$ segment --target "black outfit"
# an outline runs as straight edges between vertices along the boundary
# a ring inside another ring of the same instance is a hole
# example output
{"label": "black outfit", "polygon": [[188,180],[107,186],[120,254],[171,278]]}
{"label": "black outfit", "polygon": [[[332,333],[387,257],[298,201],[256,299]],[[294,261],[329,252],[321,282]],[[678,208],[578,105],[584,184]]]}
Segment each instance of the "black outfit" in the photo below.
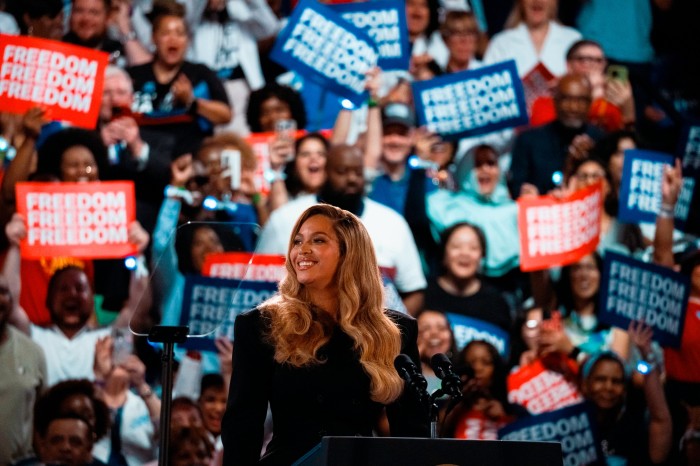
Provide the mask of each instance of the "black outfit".
{"label": "black outfit", "polygon": [[[222,438],[224,449],[224,462],[227,466],[259,464],[270,465],[289,465],[319,443],[323,436],[370,436],[385,406],[370,399],[370,379],[362,368],[350,337],[335,325],[330,341],[318,350],[318,357],[325,359],[325,363],[299,368],[274,362],[274,347],[265,341],[264,335],[269,324],[256,308],[237,317],[235,322],[234,337],[236,349],[233,360],[234,370],[231,383],[227,410],[222,423]],[[409,392],[405,392],[396,402],[386,407],[392,436],[427,437],[429,433],[427,416]],[[401,352],[409,356],[419,368],[419,357],[416,343],[417,324],[414,318],[392,311],[386,312],[401,330],[402,344]],[[268,401],[272,412],[274,431],[265,456],[258,462],[263,440],[263,427]]]}
{"label": "black outfit", "polygon": [[169,83],[158,83],[153,71],[153,62],[144,64],[128,68],[127,71],[132,78],[134,89],[134,105],[132,109],[135,113],[143,114],[143,118],[139,119],[139,126],[149,126],[155,131],[178,138],[175,145],[178,151],[175,156],[196,151],[204,137],[213,134],[213,126],[208,120],[196,115],[196,111],[174,102],[174,97],[170,90],[174,81],[182,74],[188,78],[192,85],[194,97],[221,102],[229,105],[228,97],[222,83],[213,71],[204,65],[187,62],[183,62],[179,72]]}
{"label": "black outfit", "polygon": [[512,159],[510,171],[510,187],[513,198],[519,197],[521,187],[523,183],[529,183],[535,185],[541,194],[545,194],[555,187],[552,176],[555,171],[563,172],[568,151],[568,148],[575,136],[582,134],[588,134],[595,142],[603,136],[602,130],[586,123],[582,128],[574,129],[566,127],[557,121],[548,124],[525,131],[516,138],[512,152]]}
{"label": "black outfit", "polygon": [[424,308],[449,313],[458,314],[477,319],[496,325],[506,331],[510,331],[511,325],[511,316],[509,306],[498,290],[482,280],[479,290],[471,296],[456,296],[449,293],[440,287],[436,279],[430,279],[424,297]]}
{"label": "black outfit", "polygon": [[[628,466],[652,466],[649,456],[648,429],[649,425],[646,413],[647,409],[643,393],[640,389],[633,388],[628,390],[625,405],[615,418],[596,423],[601,443],[601,449],[605,457],[611,456],[626,459]],[[592,412],[596,412],[594,406]]]}
{"label": "black outfit", "polygon": [[127,61],[123,45],[118,41],[105,37],[89,42],[82,41],[74,32],[69,32],[64,36],[62,41],[71,44],[85,47],[102,51],[109,54],[109,63],[117,66],[124,67]]}

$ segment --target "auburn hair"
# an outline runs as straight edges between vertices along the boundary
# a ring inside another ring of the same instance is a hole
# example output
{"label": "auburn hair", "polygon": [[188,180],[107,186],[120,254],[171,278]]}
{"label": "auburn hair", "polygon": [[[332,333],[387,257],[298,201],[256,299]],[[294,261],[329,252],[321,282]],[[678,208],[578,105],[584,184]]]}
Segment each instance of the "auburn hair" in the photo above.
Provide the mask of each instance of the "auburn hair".
{"label": "auburn hair", "polygon": [[275,360],[279,363],[299,367],[325,363],[317,355],[319,349],[329,341],[336,323],[328,313],[311,305],[307,289],[298,280],[290,258],[294,239],[303,224],[311,217],[321,215],[331,220],[339,243],[340,258],[335,278],[338,288],[339,311],[337,325],[354,341],[354,349],[360,356],[360,364],[370,380],[370,396],[373,401],[385,404],[395,401],[403,391],[403,382],[394,368],[393,362],[401,349],[401,337],[399,327],[383,311],[383,287],[373,245],[368,233],[361,221],[352,213],[327,204],[317,204],[306,210],[298,219],[292,231],[287,254],[286,273],[279,286],[279,294],[261,305],[261,310],[270,323],[267,339],[275,348]]}

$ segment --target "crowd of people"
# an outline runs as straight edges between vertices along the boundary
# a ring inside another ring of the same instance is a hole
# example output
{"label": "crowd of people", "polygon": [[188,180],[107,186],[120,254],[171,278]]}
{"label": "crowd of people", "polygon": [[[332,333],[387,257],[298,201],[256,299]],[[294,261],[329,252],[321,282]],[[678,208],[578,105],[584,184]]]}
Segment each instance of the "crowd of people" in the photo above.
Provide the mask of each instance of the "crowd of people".
{"label": "crowd of people", "polygon": [[[428,436],[427,421],[394,369],[393,360],[400,352],[412,357],[433,392],[441,385],[429,361],[437,353],[447,354],[463,381],[460,403],[440,402],[438,433],[443,438],[497,440],[499,428],[540,412],[509,394],[509,375],[537,363],[570,386],[572,403],[589,403],[608,465],[700,465],[700,242],[694,213],[687,233],[674,228],[673,213],[683,185],[681,161],[665,166],[659,190],[662,202],[655,223],[629,224],[617,219],[626,149],[650,149],[676,155],[690,123],[700,116],[698,36],[692,0],[583,0],[405,0],[411,66],[405,70],[370,69],[365,76],[366,104],[353,106],[307,77],[274,62],[268,55],[297,2],[281,0],[0,0],[0,33],[65,42],[109,53],[96,128],[90,130],[53,120],[45,108],[35,107],[19,115],[0,110],[2,273],[0,277],[0,418],[0,465],[157,465],[162,396],[173,396],[168,457],[172,465],[266,464],[290,464],[326,435]],[[27,219],[17,211],[17,183],[96,183],[114,180],[134,181],[136,220],[128,226],[128,239],[138,253],[129,267],[122,258],[59,257],[25,258],[20,245],[27,236]],[[161,393],[160,348],[143,337],[153,325],[178,325],[188,276],[204,274],[207,255],[227,251],[286,256],[287,265],[276,296],[235,320],[235,342],[218,337],[215,352],[178,348],[174,393]],[[544,69],[553,77],[528,100],[529,125],[451,141],[418,125],[412,83],[497,63],[512,59],[524,83]],[[604,257],[608,250],[673,269],[689,277],[690,291],[680,348],[661,348],[646,322],[632,322],[628,328],[610,327],[599,320]],[[598,248],[571,264],[528,273],[521,271],[517,199],[547,195],[558,200],[600,183],[604,199]],[[459,340],[451,320],[471,318],[509,336],[506,350],[485,339]]]}

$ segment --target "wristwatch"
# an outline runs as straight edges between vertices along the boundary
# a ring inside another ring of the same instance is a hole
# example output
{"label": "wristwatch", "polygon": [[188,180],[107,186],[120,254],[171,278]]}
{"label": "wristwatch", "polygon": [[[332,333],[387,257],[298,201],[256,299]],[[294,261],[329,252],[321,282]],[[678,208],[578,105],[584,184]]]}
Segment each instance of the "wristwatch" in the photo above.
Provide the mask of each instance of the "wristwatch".
{"label": "wristwatch", "polygon": [[136,32],[134,30],[130,30],[129,32],[120,36],[120,41],[123,45],[124,44],[129,41],[134,40],[138,39],[137,38]]}

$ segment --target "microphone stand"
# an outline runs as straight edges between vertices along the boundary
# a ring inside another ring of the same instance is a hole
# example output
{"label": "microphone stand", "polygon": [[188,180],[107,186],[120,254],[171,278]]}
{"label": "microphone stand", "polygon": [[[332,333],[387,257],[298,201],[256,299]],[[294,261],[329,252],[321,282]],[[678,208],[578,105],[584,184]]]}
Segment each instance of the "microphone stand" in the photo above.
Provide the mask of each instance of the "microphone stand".
{"label": "microphone stand", "polygon": [[430,404],[429,408],[430,426],[430,439],[438,439],[437,422],[439,410],[436,400],[441,397],[445,395],[445,393],[442,388],[437,390],[430,395]]}
{"label": "microphone stand", "polygon": [[174,348],[175,343],[185,343],[190,329],[186,326],[153,326],[148,337],[148,341],[156,343],[163,343],[163,353],[161,357],[162,365],[162,389],[161,400],[160,423],[159,459],[158,466],[169,466],[169,456],[170,424],[173,382]]}

